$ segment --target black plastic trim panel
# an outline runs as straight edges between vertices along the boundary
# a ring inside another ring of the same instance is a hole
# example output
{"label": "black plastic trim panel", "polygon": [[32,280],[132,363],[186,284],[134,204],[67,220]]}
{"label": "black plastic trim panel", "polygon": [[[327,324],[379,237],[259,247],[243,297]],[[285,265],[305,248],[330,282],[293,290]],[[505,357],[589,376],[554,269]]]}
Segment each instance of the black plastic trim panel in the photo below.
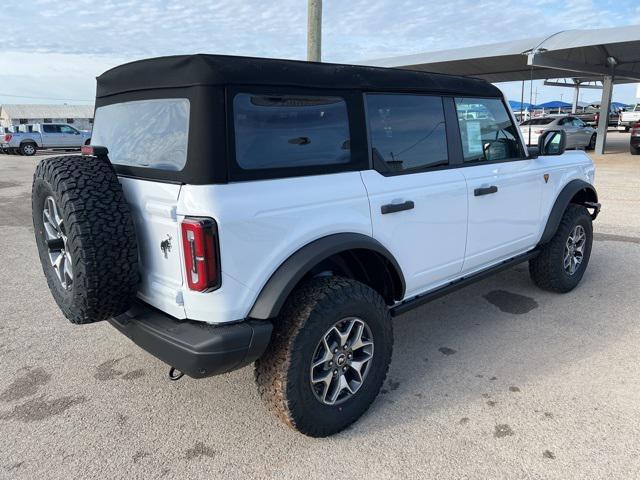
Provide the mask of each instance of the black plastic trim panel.
{"label": "black plastic trim panel", "polygon": [[319,263],[335,254],[350,250],[359,249],[370,250],[380,254],[388,261],[399,281],[394,296],[399,300],[404,296],[405,288],[405,282],[401,268],[391,253],[381,244],[371,237],[362,234],[352,233],[345,233],[326,236],[312,242],[291,255],[273,274],[262,289],[248,317],[256,319],[268,319],[276,317],[291,292],[306,273]]}
{"label": "black plastic trim panel", "polygon": [[[580,191],[591,192],[595,197],[595,203],[597,203],[597,193],[594,187],[585,181],[576,179],[569,182],[563,189],[558,196],[550,213],[548,218],[547,223],[539,244],[544,244],[548,242],[552,239],[556,232],[566,209],[574,196]],[[592,218],[595,219],[600,207],[598,204],[595,214]],[[588,205],[586,206],[590,208],[595,208]]]}
{"label": "black plastic trim panel", "polygon": [[539,250],[535,249],[507,260],[489,268],[465,277],[455,280],[448,284],[399,303],[390,308],[390,312],[393,317],[407,312],[415,308],[476,282],[535,257],[539,254]]}

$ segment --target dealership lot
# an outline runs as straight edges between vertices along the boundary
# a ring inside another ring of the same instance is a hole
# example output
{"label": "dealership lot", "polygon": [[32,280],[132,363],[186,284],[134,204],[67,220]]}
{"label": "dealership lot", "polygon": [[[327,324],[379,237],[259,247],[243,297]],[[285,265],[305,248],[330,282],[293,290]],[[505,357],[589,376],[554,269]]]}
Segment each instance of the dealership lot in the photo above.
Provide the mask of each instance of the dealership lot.
{"label": "dealership lot", "polygon": [[387,478],[635,478],[640,468],[640,314],[640,158],[628,155],[628,134],[610,132],[610,153],[597,158],[596,183],[604,209],[595,224],[596,235],[590,266],[578,290],[563,297],[535,289],[524,264],[395,319],[395,354],[384,391],[364,418],[348,430],[329,439],[311,440],[285,428],[262,406],[254,387],[251,367],[211,379],[168,381],[168,367],[139,349],[106,323],[78,327],[69,324],[56,307],[47,288],[37,259],[30,216],[30,182],[37,158],[0,155],[0,256],[2,271],[0,339],[0,432],[0,478],[247,478],[340,478],[361,476]]}

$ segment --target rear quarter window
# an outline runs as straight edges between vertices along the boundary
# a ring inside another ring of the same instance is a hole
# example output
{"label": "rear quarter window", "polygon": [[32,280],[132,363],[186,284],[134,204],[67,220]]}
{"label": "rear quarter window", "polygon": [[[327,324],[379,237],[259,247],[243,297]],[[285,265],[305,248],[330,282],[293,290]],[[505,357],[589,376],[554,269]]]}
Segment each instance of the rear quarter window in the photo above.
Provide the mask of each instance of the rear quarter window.
{"label": "rear quarter window", "polygon": [[180,171],[186,165],[189,127],[190,101],[184,98],[131,101],[103,106],[96,109],[91,144],[108,147],[110,161],[114,164],[171,171]]}
{"label": "rear quarter window", "polygon": [[233,100],[236,163],[243,170],[260,170],[349,164],[351,160],[351,144],[346,100],[340,97],[326,96],[278,95],[265,95],[245,93],[237,93]]}

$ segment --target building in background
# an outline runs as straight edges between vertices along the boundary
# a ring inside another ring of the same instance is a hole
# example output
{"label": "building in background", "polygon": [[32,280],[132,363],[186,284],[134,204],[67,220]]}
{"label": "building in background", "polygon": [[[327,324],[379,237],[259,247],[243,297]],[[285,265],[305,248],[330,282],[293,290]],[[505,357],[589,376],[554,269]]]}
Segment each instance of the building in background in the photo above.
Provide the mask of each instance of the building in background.
{"label": "building in background", "polygon": [[17,126],[38,123],[67,123],[72,125],[79,130],[92,130],[93,125],[94,105],[69,105],[65,104],[57,105],[35,104],[4,104],[0,106],[0,127]]}

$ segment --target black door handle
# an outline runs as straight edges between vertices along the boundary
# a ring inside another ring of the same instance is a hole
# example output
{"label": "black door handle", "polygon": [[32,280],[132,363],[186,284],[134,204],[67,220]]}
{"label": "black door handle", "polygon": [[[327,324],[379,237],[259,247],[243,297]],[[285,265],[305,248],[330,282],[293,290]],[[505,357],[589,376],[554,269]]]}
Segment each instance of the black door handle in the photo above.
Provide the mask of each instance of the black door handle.
{"label": "black door handle", "polygon": [[495,193],[499,190],[497,186],[489,186],[491,187],[486,187],[476,188],[474,191],[474,196],[479,196],[491,194]]}
{"label": "black door handle", "polygon": [[383,205],[381,207],[381,213],[386,214],[393,213],[401,211],[413,209],[414,207],[414,202],[409,200],[402,203],[394,204],[395,203]]}

